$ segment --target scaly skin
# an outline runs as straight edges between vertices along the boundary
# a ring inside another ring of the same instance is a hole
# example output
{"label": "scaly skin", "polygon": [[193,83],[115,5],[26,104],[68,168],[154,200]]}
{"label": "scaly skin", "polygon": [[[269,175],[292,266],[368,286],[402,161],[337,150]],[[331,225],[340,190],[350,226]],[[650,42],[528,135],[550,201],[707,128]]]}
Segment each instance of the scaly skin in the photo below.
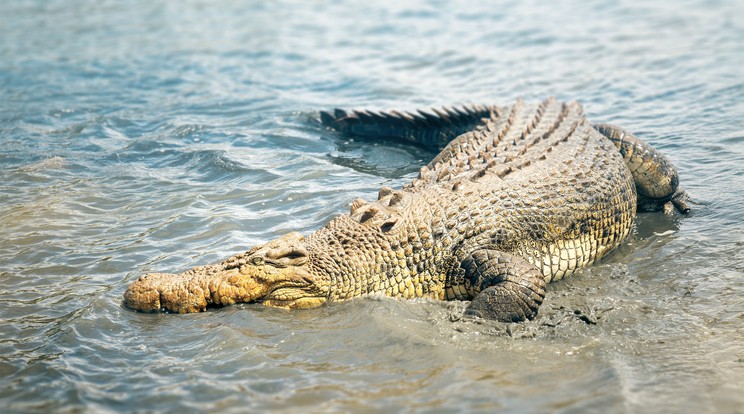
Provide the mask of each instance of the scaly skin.
{"label": "scaly skin", "polygon": [[413,182],[399,190],[382,188],[376,202],[353,201],[350,213],[336,217],[324,227],[306,237],[293,233],[216,264],[196,268],[180,274],[148,274],[135,281],[124,294],[125,306],[142,311],[166,310],[180,313],[202,311],[209,306],[251,301],[288,309],[309,308],[374,293],[392,297],[472,300],[467,314],[504,321],[517,321],[534,318],[545,295],[545,284],[571,274],[605,256],[625,239],[633,224],[636,208],[689,211],[673,166],[648,145],[619,128],[605,125],[594,128],[584,117],[579,103],[562,104],[550,98],[534,108],[520,102],[505,108],[479,106],[414,113],[373,113],[364,111],[321,113],[322,123],[345,133],[372,137],[391,136],[430,146],[446,146]]}

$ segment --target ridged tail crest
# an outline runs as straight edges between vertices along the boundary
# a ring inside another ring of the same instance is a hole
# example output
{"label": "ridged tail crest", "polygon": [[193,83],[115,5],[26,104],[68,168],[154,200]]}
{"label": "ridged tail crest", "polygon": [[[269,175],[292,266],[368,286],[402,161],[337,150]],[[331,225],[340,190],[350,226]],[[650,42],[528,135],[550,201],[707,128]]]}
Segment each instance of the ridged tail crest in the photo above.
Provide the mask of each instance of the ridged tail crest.
{"label": "ridged tail crest", "polygon": [[495,106],[473,105],[466,106],[434,108],[430,110],[400,111],[386,111],[356,110],[348,111],[336,108],[333,112],[320,111],[320,122],[325,126],[338,131],[344,134],[372,138],[395,138],[415,143],[436,150],[440,150],[456,137],[475,128],[494,116],[499,111]]}

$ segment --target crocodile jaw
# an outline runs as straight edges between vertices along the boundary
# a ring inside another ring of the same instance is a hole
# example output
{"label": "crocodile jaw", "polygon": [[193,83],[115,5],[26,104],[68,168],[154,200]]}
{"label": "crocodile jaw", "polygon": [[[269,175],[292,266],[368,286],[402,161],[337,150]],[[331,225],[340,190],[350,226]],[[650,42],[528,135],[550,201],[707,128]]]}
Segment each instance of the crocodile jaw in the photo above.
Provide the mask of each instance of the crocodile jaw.
{"label": "crocodile jaw", "polygon": [[176,313],[202,312],[209,306],[224,306],[239,303],[248,303],[259,302],[269,306],[290,309],[299,309],[316,307],[325,303],[327,295],[321,285],[316,284],[313,277],[305,269],[293,267],[277,269],[271,266],[245,266],[236,269],[216,270],[211,266],[204,266],[180,274],[152,273],[144,275],[130,285],[124,295],[124,305],[129,308],[145,312],[168,311]]}
{"label": "crocodile jaw", "polygon": [[162,310],[179,313],[200,312],[211,306],[224,306],[239,303],[259,302],[269,306],[290,309],[312,308],[322,305],[327,300],[330,290],[329,278],[311,271],[311,257],[302,234],[292,232],[270,242],[216,264],[197,267],[180,274],[154,273],[144,275],[130,285],[124,295],[124,305],[135,310],[150,312]]}

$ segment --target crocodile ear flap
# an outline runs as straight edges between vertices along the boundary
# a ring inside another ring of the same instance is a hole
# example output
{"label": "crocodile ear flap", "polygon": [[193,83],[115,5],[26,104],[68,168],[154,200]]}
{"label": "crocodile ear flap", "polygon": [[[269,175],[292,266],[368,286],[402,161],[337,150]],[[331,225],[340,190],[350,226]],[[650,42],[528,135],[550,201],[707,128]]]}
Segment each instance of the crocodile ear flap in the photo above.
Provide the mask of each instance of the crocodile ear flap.
{"label": "crocodile ear flap", "polygon": [[265,255],[266,260],[274,264],[282,266],[300,266],[306,263],[310,254],[304,247],[298,246],[287,246],[285,247],[281,247],[267,251]]}
{"label": "crocodile ear flap", "polygon": [[291,232],[269,244],[269,248],[264,255],[265,261],[281,266],[300,266],[308,261],[309,253],[304,246],[304,238],[299,232]]}

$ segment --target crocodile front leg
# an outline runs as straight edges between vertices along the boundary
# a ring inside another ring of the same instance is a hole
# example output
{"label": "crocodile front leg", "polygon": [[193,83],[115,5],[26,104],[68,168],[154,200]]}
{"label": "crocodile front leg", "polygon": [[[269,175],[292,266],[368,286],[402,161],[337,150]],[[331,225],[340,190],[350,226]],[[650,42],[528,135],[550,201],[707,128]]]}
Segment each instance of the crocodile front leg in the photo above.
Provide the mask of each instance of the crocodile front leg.
{"label": "crocodile front leg", "polygon": [[534,318],[545,296],[546,283],[543,275],[536,267],[520,257],[507,253],[490,249],[476,249],[462,261],[460,266],[465,272],[465,280],[469,281],[472,289],[478,292],[466,310],[464,314],[506,322],[517,322]]}

